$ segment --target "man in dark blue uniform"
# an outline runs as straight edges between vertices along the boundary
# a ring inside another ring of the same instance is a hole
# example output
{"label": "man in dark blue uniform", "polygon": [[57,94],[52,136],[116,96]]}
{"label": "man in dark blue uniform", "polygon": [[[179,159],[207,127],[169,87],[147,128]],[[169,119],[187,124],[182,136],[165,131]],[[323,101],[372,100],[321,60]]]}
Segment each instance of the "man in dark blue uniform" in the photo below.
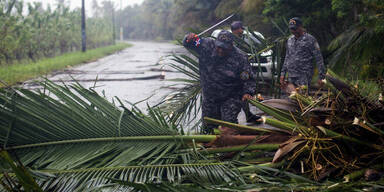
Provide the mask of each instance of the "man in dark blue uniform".
{"label": "man in dark blue uniform", "polygon": [[[253,94],[256,86],[251,67],[245,55],[241,53],[233,44],[233,35],[227,31],[221,31],[216,40],[209,38],[199,38],[196,34],[192,33],[187,34],[182,42],[184,46],[195,51],[199,54],[199,60],[200,82],[202,89],[202,113],[203,117],[208,117],[222,120],[234,123],[238,123],[237,117],[241,109],[242,101],[252,98],[251,94]],[[204,123],[202,132],[206,134],[212,133],[215,125]]]}
{"label": "man in dark blue uniform", "polygon": [[[309,87],[311,82],[314,70],[313,60],[315,61],[318,67],[319,74],[318,85],[323,85],[322,81],[325,77],[325,68],[322,55],[320,49],[319,45],[316,39],[311,35],[306,32],[302,26],[302,22],[297,16],[289,20],[289,28],[292,34],[287,41],[287,47],[286,54],[283,66],[281,72],[280,83],[283,89],[284,88],[288,87],[287,90],[289,92],[293,91],[297,88],[303,86]],[[286,74],[288,74],[288,82],[285,82],[284,79]]]}
{"label": "man in dark blue uniform", "polygon": [[232,33],[241,39],[245,40],[244,39],[244,34],[243,36],[244,28],[244,27],[241,21],[235,21],[231,23],[231,29]]}

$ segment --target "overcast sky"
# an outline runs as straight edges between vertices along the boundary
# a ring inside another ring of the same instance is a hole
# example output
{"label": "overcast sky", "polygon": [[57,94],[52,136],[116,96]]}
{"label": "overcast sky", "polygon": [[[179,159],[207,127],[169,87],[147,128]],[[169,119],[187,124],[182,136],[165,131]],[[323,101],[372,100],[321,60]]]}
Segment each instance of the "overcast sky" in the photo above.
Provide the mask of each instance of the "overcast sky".
{"label": "overcast sky", "polygon": [[[113,2],[114,2],[117,7],[120,8],[120,2],[122,3],[122,7],[130,6],[136,4],[140,4],[145,0],[109,0]],[[55,5],[56,0],[24,0],[24,2],[40,2],[44,4],[44,8],[47,4]],[[71,10],[72,9],[81,7],[81,4],[82,0],[65,0],[70,3]],[[86,10],[91,8],[91,4],[93,0],[85,0],[85,2]],[[97,0],[99,4],[100,5],[103,0]],[[53,7],[54,9],[54,6]]]}

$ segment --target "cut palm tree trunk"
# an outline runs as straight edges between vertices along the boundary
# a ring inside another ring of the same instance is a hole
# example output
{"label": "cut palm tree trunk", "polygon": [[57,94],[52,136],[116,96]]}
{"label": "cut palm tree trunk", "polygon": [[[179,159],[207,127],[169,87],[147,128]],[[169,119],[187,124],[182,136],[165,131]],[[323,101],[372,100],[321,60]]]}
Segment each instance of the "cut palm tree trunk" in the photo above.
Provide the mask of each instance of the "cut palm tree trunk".
{"label": "cut palm tree trunk", "polygon": [[207,154],[218,153],[232,152],[247,151],[258,150],[269,151],[273,151],[278,149],[279,144],[265,144],[266,143],[262,144],[244,145],[233,146],[214,148],[208,148],[204,150],[201,151],[201,153],[209,153]]}
{"label": "cut palm tree trunk", "polygon": [[220,147],[225,146],[229,146],[247,144],[257,143],[261,144],[262,143],[278,143],[283,142],[289,139],[289,135],[273,134],[271,135],[252,136],[248,135],[220,135],[214,140],[207,145],[208,146],[216,146]]}
{"label": "cut palm tree trunk", "polygon": [[269,106],[258,101],[254,100],[248,100],[250,103],[266,113],[270,115],[279,120],[290,123],[294,123],[295,122],[294,119],[296,120],[300,120],[302,119],[298,116],[295,116],[291,113],[280,110]]}
{"label": "cut palm tree trunk", "polygon": [[[362,177],[363,177],[367,170],[369,170],[368,168],[364,168],[364,169],[359,170],[346,175],[343,177],[345,182],[348,182],[356,180]],[[378,164],[376,165],[370,166],[370,169],[384,169],[384,165],[382,164]]]}
{"label": "cut palm tree trunk", "polygon": [[282,99],[270,99],[260,102],[270,107],[272,107],[281,110],[293,112],[297,112],[299,110],[298,106],[296,102],[292,100]]}
{"label": "cut palm tree trunk", "polygon": [[285,130],[292,134],[292,132],[293,134],[298,126],[291,121],[287,122],[265,117],[264,116],[262,117],[263,123]]}
{"label": "cut palm tree trunk", "polygon": [[211,118],[207,117],[204,117],[204,119],[206,122],[218,125],[226,126],[227,127],[232,128],[241,132],[251,133],[258,134],[266,132],[268,133],[273,132],[276,130],[272,130],[265,128],[254,127],[243,125],[241,125],[224,121]]}

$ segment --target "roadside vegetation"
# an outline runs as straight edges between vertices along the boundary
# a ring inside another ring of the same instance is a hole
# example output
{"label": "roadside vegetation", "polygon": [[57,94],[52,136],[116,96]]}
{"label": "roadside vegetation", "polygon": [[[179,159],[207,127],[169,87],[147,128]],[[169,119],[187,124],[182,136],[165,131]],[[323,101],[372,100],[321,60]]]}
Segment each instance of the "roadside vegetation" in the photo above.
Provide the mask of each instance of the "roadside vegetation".
{"label": "roadside vegetation", "polygon": [[63,1],[57,1],[57,7],[51,7],[43,8],[42,3],[25,3],[20,0],[11,0],[9,1],[0,1],[0,79],[5,85],[0,86],[10,85],[43,75],[56,70],[82,63],[91,61],[120,50],[128,46],[127,44],[119,44],[115,45],[113,30],[112,14],[113,6],[110,2],[105,2],[100,6],[95,9],[97,13],[92,17],[88,17],[86,23],[87,43],[88,52],[84,53],[79,52],[81,49],[81,14],[80,9],[70,10],[69,6]]}
{"label": "roadside vegetation", "polygon": [[[57,7],[48,7],[44,9],[42,3],[35,2],[26,4],[22,1],[18,0],[0,1],[0,65],[7,65],[19,61],[27,59],[34,61],[41,58],[48,57],[52,57],[69,52],[81,50],[81,14],[80,9],[70,10],[64,1],[57,1]],[[110,17],[110,10],[108,10],[108,4],[104,4],[103,11],[98,17],[91,17],[87,18],[87,24],[86,28],[87,38],[87,47],[90,49],[114,44],[112,21]]]}
{"label": "roadside vegetation", "polygon": [[21,83],[24,81],[41,76],[47,75],[54,71],[74,66],[80,64],[94,61],[98,59],[114,53],[119,51],[130,46],[130,44],[122,43],[117,43],[119,44],[109,46],[92,49],[84,53],[79,51],[68,53],[58,56],[51,58],[46,58],[40,59],[35,62],[29,61],[24,61],[16,62],[11,65],[4,65],[0,66],[0,78],[2,81],[2,86],[14,85],[16,83]]}

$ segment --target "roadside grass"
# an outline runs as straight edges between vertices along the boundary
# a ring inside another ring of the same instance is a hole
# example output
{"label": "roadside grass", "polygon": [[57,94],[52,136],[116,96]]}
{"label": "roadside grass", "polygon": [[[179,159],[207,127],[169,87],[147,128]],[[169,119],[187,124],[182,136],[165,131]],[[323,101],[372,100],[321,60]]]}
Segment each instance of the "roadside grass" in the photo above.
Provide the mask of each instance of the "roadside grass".
{"label": "roadside grass", "polygon": [[4,66],[0,66],[0,80],[3,82],[0,86],[0,87],[4,87],[3,83],[5,83],[7,85],[13,85],[19,82],[21,82],[47,74],[56,70],[64,69],[64,68],[88,62],[93,61],[121,50],[128,47],[132,46],[131,44],[123,43],[118,43],[115,45],[88,50],[84,53],[80,52],[82,51],[67,53],[56,57],[50,58],[46,58],[33,62],[14,63],[14,64]]}

